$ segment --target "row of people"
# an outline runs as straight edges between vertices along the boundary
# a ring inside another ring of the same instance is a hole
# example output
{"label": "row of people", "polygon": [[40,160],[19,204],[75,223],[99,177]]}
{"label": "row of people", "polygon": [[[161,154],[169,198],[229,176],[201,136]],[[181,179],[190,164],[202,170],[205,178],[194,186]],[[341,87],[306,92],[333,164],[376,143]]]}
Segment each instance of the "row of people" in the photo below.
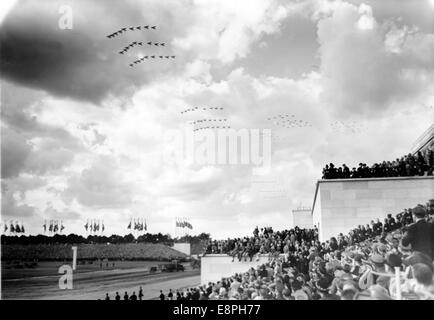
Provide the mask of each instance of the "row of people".
{"label": "row of people", "polygon": [[[126,290],[122,298],[118,291],[116,292],[114,297],[112,298],[115,300],[132,300],[130,301],[143,300],[144,295],[142,287],[140,285],[137,296],[135,291],[134,290],[130,296]],[[105,300],[111,300],[109,293],[106,293]]]}
{"label": "row of people", "polygon": [[415,155],[409,154],[393,161],[384,161],[380,163],[375,163],[371,166],[361,162],[357,168],[353,167],[351,170],[345,163],[341,167],[337,167],[332,163],[325,166],[322,173],[322,179],[337,179],[360,178],[383,177],[395,177],[414,176],[433,175],[434,167],[434,149],[429,149],[423,152],[419,151]]}

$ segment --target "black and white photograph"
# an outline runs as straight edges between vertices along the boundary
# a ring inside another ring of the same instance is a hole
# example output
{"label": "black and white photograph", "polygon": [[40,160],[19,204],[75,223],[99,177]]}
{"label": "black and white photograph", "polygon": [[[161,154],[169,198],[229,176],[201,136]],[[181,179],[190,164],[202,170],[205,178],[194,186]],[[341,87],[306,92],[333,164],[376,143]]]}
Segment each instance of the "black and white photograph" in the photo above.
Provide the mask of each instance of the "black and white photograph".
{"label": "black and white photograph", "polygon": [[261,308],[267,299],[284,310],[301,303],[294,300],[434,300],[434,0],[1,0],[0,5],[1,229],[1,300],[125,300],[156,304],[168,317],[206,318],[230,316],[265,319],[271,308]]}

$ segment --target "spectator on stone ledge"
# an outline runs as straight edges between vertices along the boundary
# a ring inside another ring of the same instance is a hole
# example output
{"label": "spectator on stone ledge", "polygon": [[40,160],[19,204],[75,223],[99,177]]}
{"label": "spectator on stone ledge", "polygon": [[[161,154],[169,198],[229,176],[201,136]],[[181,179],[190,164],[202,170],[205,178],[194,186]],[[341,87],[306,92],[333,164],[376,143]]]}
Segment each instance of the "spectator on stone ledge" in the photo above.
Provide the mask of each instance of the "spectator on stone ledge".
{"label": "spectator on stone ledge", "polygon": [[418,151],[416,155],[409,154],[400,158],[398,158],[394,161],[384,161],[380,163],[375,163],[369,167],[366,163],[359,163],[358,168],[354,168],[350,171],[346,164],[343,164],[342,167],[336,168],[333,163],[328,164],[324,167],[323,172],[322,179],[337,179],[383,177],[417,176],[432,175],[434,170],[434,147],[432,147],[422,152]]}

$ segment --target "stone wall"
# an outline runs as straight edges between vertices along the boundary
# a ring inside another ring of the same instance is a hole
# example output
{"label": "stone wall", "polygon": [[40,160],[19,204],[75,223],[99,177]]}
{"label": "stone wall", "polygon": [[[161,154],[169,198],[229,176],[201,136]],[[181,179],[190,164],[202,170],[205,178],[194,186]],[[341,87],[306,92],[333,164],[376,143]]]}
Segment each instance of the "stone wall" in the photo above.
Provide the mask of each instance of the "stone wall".
{"label": "stone wall", "polygon": [[209,254],[201,258],[201,284],[206,284],[209,282],[214,282],[221,281],[222,278],[232,276],[237,273],[242,273],[246,272],[251,268],[268,262],[268,255],[261,255],[258,262],[255,256],[251,262],[248,257],[246,262],[244,259],[240,262],[236,257],[233,263],[232,261],[232,257],[225,254]]}
{"label": "stone wall", "polygon": [[191,254],[191,247],[190,243],[174,243],[173,249],[185,254],[188,256],[192,255]]}
{"label": "stone wall", "polygon": [[320,241],[325,241],[341,232],[345,234],[351,229],[360,224],[368,224],[372,220],[379,218],[382,220],[390,213],[394,215],[400,212],[405,208],[410,208],[420,204],[425,204],[430,199],[434,198],[434,177],[423,177],[370,178],[364,179],[345,179],[323,180],[318,181],[315,196],[312,212],[313,224],[319,227],[319,235]]}

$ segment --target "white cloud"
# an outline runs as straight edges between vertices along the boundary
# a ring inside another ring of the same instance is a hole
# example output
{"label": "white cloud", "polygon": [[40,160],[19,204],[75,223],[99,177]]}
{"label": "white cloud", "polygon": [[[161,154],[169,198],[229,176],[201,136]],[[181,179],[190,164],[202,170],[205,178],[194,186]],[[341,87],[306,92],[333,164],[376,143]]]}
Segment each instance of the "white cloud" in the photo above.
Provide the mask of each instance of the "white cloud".
{"label": "white cloud", "polygon": [[0,24],[2,23],[4,18],[9,12],[13,7],[16,4],[17,0],[5,0],[1,2],[0,7]]}
{"label": "white cloud", "polygon": [[251,44],[261,39],[261,36],[278,32],[280,24],[288,15],[288,11],[285,6],[273,0],[259,1],[196,1],[194,7],[190,12],[192,23],[188,28],[187,34],[182,37],[175,38],[172,43],[177,47],[189,51],[195,51],[199,58],[207,60],[212,59],[217,59],[224,63],[229,63],[238,58],[243,58],[249,53]]}
{"label": "white cloud", "polygon": [[362,17],[373,20],[372,11],[367,5],[356,6],[348,4],[343,4],[336,8],[332,15],[318,22],[318,38],[320,45],[321,69],[325,81],[324,86],[324,100],[336,113],[345,117],[354,113],[364,114],[368,116],[377,116],[389,111],[392,106],[396,109],[400,106],[407,108],[415,99],[419,99],[432,89],[433,77],[431,66],[434,60],[432,34],[426,34],[403,28],[398,31],[404,34],[399,42],[396,42],[397,27],[390,23],[386,23],[380,27],[370,28],[370,24],[365,20],[364,30],[360,30],[356,26]]}

